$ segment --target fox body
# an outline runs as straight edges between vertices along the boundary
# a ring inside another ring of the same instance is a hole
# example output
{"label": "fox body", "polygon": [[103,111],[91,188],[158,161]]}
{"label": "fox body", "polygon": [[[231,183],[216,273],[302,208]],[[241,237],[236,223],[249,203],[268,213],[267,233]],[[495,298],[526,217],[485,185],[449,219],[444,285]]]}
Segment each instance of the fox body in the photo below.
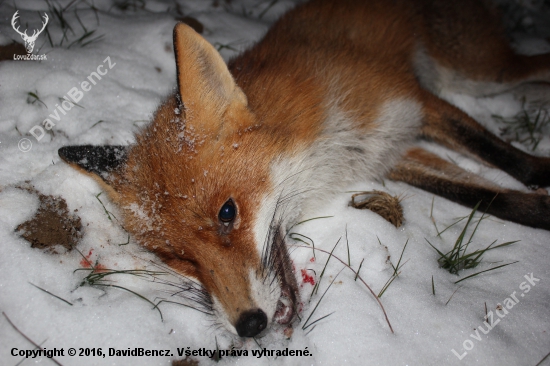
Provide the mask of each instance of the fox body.
{"label": "fox body", "polygon": [[159,106],[152,123],[138,134],[133,146],[71,146],[60,149],[60,156],[75,167],[92,174],[101,183],[124,214],[125,228],[140,242],[181,275],[198,280],[203,303],[229,331],[243,337],[256,336],[273,322],[291,324],[300,297],[286,242],[287,228],[319,201],[310,197],[329,197],[354,181],[387,178],[400,180],[470,206],[482,200],[482,207],[500,218],[550,230],[550,197],[503,189],[414,145],[416,138],[429,139],[478,158],[505,171],[528,186],[550,186],[550,159],[527,155],[493,136],[465,113],[437,97],[448,90],[480,96],[502,92],[529,81],[550,82],[550,54],[527,57],[512,52],[493,13],[475,0],[452,1],[440,0],[317,0],[296,7],[274,24],[261,41],[226,65],[215,49],[189,27],[179,23],[174,30],[174,44],[177,67],[177,91]]}

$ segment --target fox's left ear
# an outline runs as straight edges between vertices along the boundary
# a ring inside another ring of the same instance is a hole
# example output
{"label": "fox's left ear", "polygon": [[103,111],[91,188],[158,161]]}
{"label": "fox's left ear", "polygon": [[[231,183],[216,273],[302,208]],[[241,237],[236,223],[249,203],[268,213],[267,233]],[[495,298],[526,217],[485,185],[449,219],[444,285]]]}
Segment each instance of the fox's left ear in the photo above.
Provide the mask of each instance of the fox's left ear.
{"label": "fox's left ear", "polygon": [[66,146],[59,149],[58,153],[62,160],[78,170],[82,171],[89,174],[105,188],[112,193],[120,172],[126,163],[127,157],[128,146],[101,146],[83,145],[81,146]]}
{"label": "fox's left ear", "polygon": [[200,126],[207,130],[214,131],[218,128],[220,118],[230,106],[247,107],[247,99],[244,93],[236,84],[224,61],[216,49],[207,41],[190,27],[180,22],[174,29],[174,46],[177,69],[178,90],[182,101],[186,110],[193,110],[187,117],[187,124],[191,116],[200,117],[196,119]]}

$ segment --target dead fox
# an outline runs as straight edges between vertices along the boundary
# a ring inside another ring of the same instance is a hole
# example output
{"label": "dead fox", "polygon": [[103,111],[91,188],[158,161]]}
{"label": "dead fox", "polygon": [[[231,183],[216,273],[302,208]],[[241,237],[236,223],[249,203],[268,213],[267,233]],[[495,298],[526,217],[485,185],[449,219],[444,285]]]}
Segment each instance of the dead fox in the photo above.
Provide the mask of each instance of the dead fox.
{"label": "dead fox", "polygon": [[226,65],[212,45],[183,23],[174,28],[174,45],[177,68],[177,91],[160,105],[151,124],[139,133],[133,146],[70,146],[59,149],[62,160],[95,176],[124,214],[124,226],[134,237],[178,273],[200,281],[217,321],[239,337],[254,337],[274,322],[290,324],[295,316],[299,296],[297,282],[287,248],[287,229],[305,212],[313,208],[319,199],[341,191],[352,182],[385,178],[399,180],[471,207],[482,200],[482,209],[495,216],[529,226],[550,230],[550,196],[508,190],[474,175],[415,145],[416,138],[428,139],[477,158],[503,170],[528,186],[550,186],[550,159],[528,155],[495,137],[462,111],[437,96],[449,91],[481,96],[503,92],[527,82],[550,82],[550,54],[523,56],[512,52],[493,10],[477,0],[315,0],[295,8],[280,18],[262,40]]}

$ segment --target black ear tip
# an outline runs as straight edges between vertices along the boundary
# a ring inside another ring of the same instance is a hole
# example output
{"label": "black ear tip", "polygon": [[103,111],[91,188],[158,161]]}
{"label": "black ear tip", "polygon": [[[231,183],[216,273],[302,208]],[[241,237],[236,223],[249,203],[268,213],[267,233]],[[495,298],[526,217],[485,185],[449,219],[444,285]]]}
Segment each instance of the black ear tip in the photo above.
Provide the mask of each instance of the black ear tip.
{"label": "black ear tip", "polygon": [[58,151],[58,154],[62,160],[63,160],[68,163],[76,163],[78,158],[78,157],[82,156],[82,151],[91,146],[63,146],[65,147],[61,147]]}
{"label": "black ear tip", "polygon": [[87,171],[101,176],[105,173],[108,173],[115,170],[125,164],[126,160],[127,146],[103,146],[82,145],[78,146],[64,146],[57,151],[62,160],[70,164],[74,164]]}

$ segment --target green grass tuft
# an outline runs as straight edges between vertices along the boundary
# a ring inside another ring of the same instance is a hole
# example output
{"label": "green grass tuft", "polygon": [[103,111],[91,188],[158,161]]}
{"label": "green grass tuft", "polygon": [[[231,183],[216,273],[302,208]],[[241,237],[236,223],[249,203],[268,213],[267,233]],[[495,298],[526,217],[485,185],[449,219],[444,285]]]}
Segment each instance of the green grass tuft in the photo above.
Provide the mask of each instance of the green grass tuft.
{"label": "green grass tuft", "polygon": [[[83,23],[78,14],[78,10],[90,10],[94,12],[97,25],[99,25],[98,9],[92,4],[90,4],[86,1],[82,1],[74,0],[63,6],[55,0],[45,0],[48,7],[48,12],[51,16],[52,24],[57,23],[61,32],[61,37],[55,41],[49,29],[50,23],[45,30],[50,47],[65,47],[68,49],[74,46],[85,47],[91,44],[99,41],[103,39],[104,35],[96,35],[96,30],[91,30]],[[85,8],[78,8],[78,4],[85,4]]]}
{"label": "green grass tuft", "polygon": [[113,284],[109,277],[116,275],[129,275],[149,279],[154,279],[158,276],[167,274],[166,272],[143,270],[122,270],[102,269],[98,269],[79,251],[80,255],[90,264],[91,268],[79,268],[72,272],[74,273],[81,271],[90,271],[82,280],[79,285],[80,287],[84,286],[101,287],[108,287],[120,289],[131,293],[152,305],[154,309],[158,311],[162,322],[163,320],[163,315],[158,306],[162,301],[155,303],[144,296],[136,292],[125,287]]}
{"label": "green grass tuft", "polygon": [[[471,212],[467,219],[465,226],[456,240],[450,252],[444,253],[438,249],[426,239],[428,243],[439,255],[438,262],[441,268],[444,268],[452,274],[458,275],[461,270],[469,269],[477,267],[481,262],[481,258],[487,251],[499,248],[513,244],[519,241],[512,241],[493,246],[496,242],[496,240],[483,249],[479,249],[469,253],[467,251],[482,220],[486,218],[485,213],[481,216],[472,232],[467,240],[465,240],[467,231],[481,203],[480,201]],[[466,279],[474,277],[482,273],[506,266],[517,262],[512,262],[475,273],[455,282],[458,283]],[[459,222],[455,222],[452,226]]]}

